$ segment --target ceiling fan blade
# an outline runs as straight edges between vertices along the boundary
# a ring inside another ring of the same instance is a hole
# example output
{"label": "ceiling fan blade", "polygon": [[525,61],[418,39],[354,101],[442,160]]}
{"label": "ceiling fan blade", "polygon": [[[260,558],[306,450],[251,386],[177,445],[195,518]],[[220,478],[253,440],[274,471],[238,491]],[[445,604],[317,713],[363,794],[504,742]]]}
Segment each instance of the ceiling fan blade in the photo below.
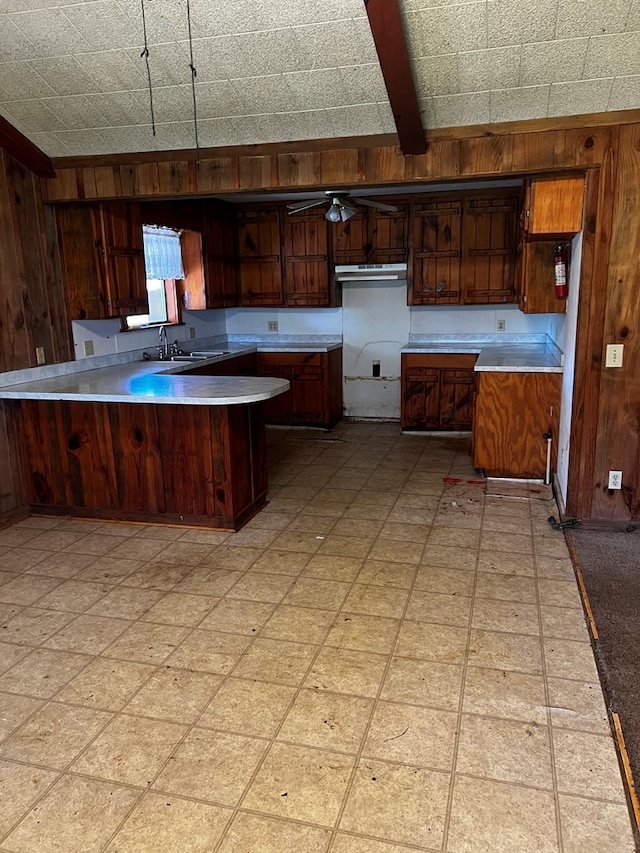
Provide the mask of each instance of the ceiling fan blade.
{"label": "ceiling fan blade", "polygon": [[290,213],[296,212],[308,209],[317,206],[322,205],[327,203],[326,199],[315,200],[311,199],[306,199],[308,200],[293,203],[291,204],[287,204],[287,208],[289,209]]}
{"label": "ceiling fan blade", "polygon": [[390,212],[397,212],[398,208],[395,206],[376,201],[371,200],[362,198],[352,198],[351,201],[361,205],[367,206]]}

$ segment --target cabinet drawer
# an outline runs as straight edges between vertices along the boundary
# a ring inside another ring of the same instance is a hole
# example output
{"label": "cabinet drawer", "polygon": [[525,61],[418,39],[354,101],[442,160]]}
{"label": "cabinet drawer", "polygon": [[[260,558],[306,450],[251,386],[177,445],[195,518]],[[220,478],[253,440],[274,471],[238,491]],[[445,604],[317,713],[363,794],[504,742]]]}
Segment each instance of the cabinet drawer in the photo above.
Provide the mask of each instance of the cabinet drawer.
{"label": "cabinet drawer", "polygon": [[268,367],[289,366],[293,367],[302,366],[310,366],[321,367],[323,363],[323,357],[327,357],[325,353],[316,353],[285,352],[281,353],[258,353],[261,370]]}

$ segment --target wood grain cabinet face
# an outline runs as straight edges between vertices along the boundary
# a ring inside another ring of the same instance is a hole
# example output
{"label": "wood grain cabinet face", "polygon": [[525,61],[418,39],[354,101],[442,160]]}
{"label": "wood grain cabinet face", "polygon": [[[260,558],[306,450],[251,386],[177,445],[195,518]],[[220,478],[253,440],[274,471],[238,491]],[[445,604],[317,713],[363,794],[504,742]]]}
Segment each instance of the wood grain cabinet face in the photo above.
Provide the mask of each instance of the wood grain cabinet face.
{"label": "wood grain cabinet face", "polygon": [[101,237],[106,269],[107,315],[112,317],[132,314],[147,313],[148,307],[141,213],[140,205],[132,202],[113,202],[101,204]]}
{"label": "wood grain cabinet face", "polygon": [[520,310],[528,314],[551,313],[562,313],[566,311],[566,298],[558,299],[555,294],[554,261],[554,251],[557,241],[533,241],[524,243],[522,248],[520,306]]}
{"label": "wood grain cabinet face", "polygon": [[107,316],[107,300],[104,264],[100,240],[100,214],[99,205],[58,205],[55,210],[65,301],[68,314],[70,320],[103,319]]}
{"label": "wood grain cabinet face", "polygon": [[222,211],[209,205],[205,202],[203,206],[203,256],[206,302],[208,308],[234,307],[240,304],[238,274],[238,261],[236,247],[236,232],[237,228],[235,216],[231,211]]}
{"label": "wood grain cabinet face", "polygon": [[445,430],[470,430],[473,418],[473,396],[475,380],[474,366],[477,356],[473,354],[453,354],[449,355],[425,354],[402,354],[401,379],[402,394],[401,403],[401,427],[405,429],[426,430],[432,429]]}
{"label": "wood grain cabinet face", "polygon": [[460,298],[462,204],[461,199],[447,200],[443,199],[416,204],[413,209],[413,277],[410,303],[416,305],[445,304],[459,304]]}
{"label": "wood grain cabinet face", "polygon": [[399,209],[395,212],[386,212],[373,208],[361,209],[345,223],[330,224],[330,234],[333,247],[333,259],[335,264],[386,263],[397,263],[406,262],[408,255],[408,236],[409,214],[407,205],[390,200]]}
{"label": "wood grain cabinet face", "polygon": [[545,474],[547,445],[543,435],[549,428],[554,438],[554,458],[557,441],[562,375],[557,373],[480,372],[473,427],[473,465],[482,469],[489,475],[528,478],[541,478]]}
{"label": "wood grain cabinet face", "polygon": [[280,210],[274,209],[257,211],[241,211],[238,216],[238,253],[241,296],[241,304],[245,306],[281,306],[284,302],[284,294],[281,263],[281,236]]}
{"label": "wood grain cabinet face", "polygon": [[287,305],[293,307],[329,307],[334,301],[331,294],[327,240],[328,224],[323,212],[310,211],[289,216],[284,220],[283,241],[283,263],[285,286],[285,300]]}
{"label": "wood grain cabinet face", "polygon": [[585,180],[583,176],[567,178],[533,178],[528,188],[527,201],[525,208],[525,230],[530,237],[550,235],[573,236],[582,229]]}
{"label": "wood grain cabinet face", "polygon": [[463,228],[462,269],[462,303],[467,304],[498,304],[516,301],[515,285],[516,279],[515,273],[519,200],[515,195],[497,195],[477,197],[473,196],[465,199]]}

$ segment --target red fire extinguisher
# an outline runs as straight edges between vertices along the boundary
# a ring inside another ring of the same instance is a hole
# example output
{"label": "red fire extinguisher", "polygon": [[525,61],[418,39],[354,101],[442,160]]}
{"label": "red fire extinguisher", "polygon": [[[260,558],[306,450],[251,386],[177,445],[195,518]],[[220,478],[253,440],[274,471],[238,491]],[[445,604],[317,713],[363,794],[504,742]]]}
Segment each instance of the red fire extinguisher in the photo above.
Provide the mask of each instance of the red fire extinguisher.
{"label": "red fire extinguisher", "polygon": [[554,250],[554,267],[555,291],[557,299],[562,299],[567,297],[567,260],[565,248],[561,245],[557,245]]}

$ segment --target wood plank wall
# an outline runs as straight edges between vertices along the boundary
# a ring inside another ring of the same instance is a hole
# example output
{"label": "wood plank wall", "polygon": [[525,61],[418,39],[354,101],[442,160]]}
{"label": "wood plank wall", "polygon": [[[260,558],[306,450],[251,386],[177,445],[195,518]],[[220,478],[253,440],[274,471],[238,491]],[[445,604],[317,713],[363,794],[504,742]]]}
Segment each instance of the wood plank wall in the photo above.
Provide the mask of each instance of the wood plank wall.
{"label": "wood plank wall", "polygon": [[[0,250],[0,372],[36,366],[36,347],[43,347],[46,363],[66,361],[71,358],[59,263],[56,231],[52,207],[43,205],[40,180],[4,151],[0,150],[0,231],[2,243]],[[5,421],[4,409],[0,406],[0,519],[14,517],[23,504],[13,465],[17,455],[12,443],[11,424]]]}
{"label": "wood plank wall", "polygon": [[[202,151],[198,160],[193,152],[170,152],[56,161],[57,178],[41,181],[44,201],[55,202],[102,199],[156,199],[239,192],[405,184],[571,171],[587,173],[589,194],[585,235],[587,260],[582,277],[571,454],[569,513],[587,518],[621,521],[640,521],[640,390],[637,377],[640,364],[640,301],[637,297],[640,273],[637,260],[640,248],[640,110],[623,113],[575,117],[429,132],[427,154],[404,157],[391,137],[350,140],[330,140]],[[610,342],[625,342],[625,366],[616,372],[604,369],[604,346]],[[623,469],[623,492],[607,491],[608,469]],[[8,203],[0,200],[0,217]]]}

